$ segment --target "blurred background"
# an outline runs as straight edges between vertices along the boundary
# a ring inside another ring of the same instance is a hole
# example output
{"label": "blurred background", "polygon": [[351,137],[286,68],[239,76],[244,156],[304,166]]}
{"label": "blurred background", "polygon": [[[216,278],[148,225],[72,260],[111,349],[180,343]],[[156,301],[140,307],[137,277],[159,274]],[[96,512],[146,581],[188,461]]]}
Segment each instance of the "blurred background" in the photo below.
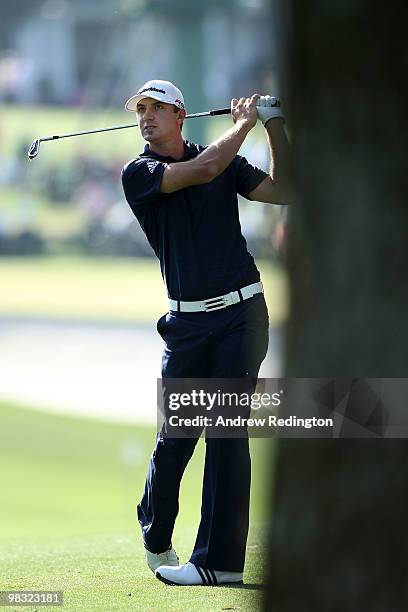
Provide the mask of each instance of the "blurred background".
{"label": "blurred background", "polygon": [[[28,163],[27,151],[34,138],[133,122],[136,118],[123,110],[124,103],[148,78],[172,79],[184,93],[188,113],[228,106],[232,97],[248,96],[255,92],[285,96],[279,30],[271,37],[271,23],[278,12],[274,4],[261,0],[210,0],[205,3],[157,0],[15,0],[3,7],[0,25],[0,393],[1,476],[4,490],[10,493],[0,512],[1,536],[25,537],[48,533],[53,524],[59,533],[106,529],[134,530],[133,510],[140,493],[153,440],[156,411],[156,377],[160,374],[161,342],[154,323],[168,309],[158,264],[121,191],[120,168],[144,148],[137,128],[43,143],[39,157]],[[272,323],[270,350],[262,369],[262,376],[277,376],[281,371],[281,329],[287,313],[286,276],[281,264],[284,230],[280,208],[242,200],[239,207],[243,232],[261,270]],[[96,522],[93,508],[104,504],[105,485],[95,477],[100,465],[109,465],[112,488],[123,481],[123,499],[115,521],[107,510]],[[228,117],[189,120],[184,126],[186,139],[207,144],[231,125]],[[266,170],[270,164],[263,126],[256,126],[241,151],[252,163]],[[255,471],[252,522],[265,520],[261,481]],[[63,483],[60,501],[53,495],[38,505],[38,482]],[[194,458],[185,495],[190,499],[192,486],[200,487],[202,448]],[[186,524],[197,524],[199,506],[183,510]],[[262,441],[254,440],[255,460],[262,464]],[[16,482],[31,481],[25,493],[15,494]],[[82,469],[86,484],[77,490],[75,474]],[[80,444],[82,461],[71,462]],[[61,514],[63,506],[71,513],[69,520]]]}

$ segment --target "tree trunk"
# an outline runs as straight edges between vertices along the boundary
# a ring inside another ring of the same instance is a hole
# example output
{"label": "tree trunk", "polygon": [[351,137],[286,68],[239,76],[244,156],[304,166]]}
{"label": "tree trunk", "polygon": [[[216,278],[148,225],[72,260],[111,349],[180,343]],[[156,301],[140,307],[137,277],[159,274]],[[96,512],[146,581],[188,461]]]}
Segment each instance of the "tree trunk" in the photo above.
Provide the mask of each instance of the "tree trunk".
{"label": "tree trunk", "polygon": [[[406,81],[408,73],[405,24],[396,2],[385,4],[370,0],[293,1],[291,113],[289,119],[299,200],[289,219],[288,261],[291,301],[286,350],[286,376],[295,377],[407,377],[408,336],[407,332],[408,312],[408,174],[406,150],[408,99]],[[279,440],[270,550],[270,578],[265,608],[276,612],[357,611],[381,612],[408,609],[406,578],[407,550],[406,510],[408,499],[408,443],[404,440]]]}

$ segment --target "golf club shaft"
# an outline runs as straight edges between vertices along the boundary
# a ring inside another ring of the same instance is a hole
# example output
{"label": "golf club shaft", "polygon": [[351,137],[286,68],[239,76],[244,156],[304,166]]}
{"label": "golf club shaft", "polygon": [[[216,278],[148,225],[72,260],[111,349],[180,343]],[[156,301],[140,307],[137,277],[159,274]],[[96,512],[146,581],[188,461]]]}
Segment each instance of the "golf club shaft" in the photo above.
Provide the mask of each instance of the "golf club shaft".
{"label": "golf club shaft", "polygon": [[[137,122],[132,124],[129,124],[114,126],[103,128],[59,135],[54,135],[45,137],[41,137],[39,140],[42,142],[59,139],[90,134],[103,132],[129,128],[138,126]],[[202,117],[207,116],[212,116],[225,114],[229,114],[232,110],[229,108],[222,109],[218,109],[197,113],[186,115],[185,119]]]}
{"label": "golf club shaft", "polygon": [[128,128],[133,127],[137,127],[138,124],[129,124],[97,129],[85,131],[70,133],[59,135],[54,135],[45,137],[41,137],[39,140],[42,142],[59,139],[96,133]]}

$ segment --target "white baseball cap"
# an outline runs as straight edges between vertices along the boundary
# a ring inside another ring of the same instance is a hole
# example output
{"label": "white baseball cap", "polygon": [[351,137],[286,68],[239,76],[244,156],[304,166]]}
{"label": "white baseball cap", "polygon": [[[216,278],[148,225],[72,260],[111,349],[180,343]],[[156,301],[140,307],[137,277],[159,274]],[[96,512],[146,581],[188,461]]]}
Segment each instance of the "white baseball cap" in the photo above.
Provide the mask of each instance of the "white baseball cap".
{"label": "white baseball cap", "polygon": [[132,96],[125,104],[125,109],[129,111],[136,111],[138,102],[143,99],[148,97],[170,104],[175,105],[184,110],[184,100],[183,95],[179,89],[171,82],[162,80],[150,80],[143,85],[138,91],[136,95]]}

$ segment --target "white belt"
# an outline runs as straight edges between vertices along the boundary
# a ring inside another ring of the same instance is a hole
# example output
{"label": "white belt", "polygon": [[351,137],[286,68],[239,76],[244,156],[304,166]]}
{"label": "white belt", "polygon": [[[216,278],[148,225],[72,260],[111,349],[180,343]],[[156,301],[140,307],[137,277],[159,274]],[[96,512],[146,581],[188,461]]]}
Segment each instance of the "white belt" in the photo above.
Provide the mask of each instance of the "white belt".
{"label": "white belt", "polygon": [[177,312],[198,312],[202,311],[209,312],[215,310],[226,308],[226,307],[248,299],[259,293],[263,293],[263,289],[262,282],[256,282],[240,289],[224,295],[200,301],[181,301],[169,299],[169,310]]}

